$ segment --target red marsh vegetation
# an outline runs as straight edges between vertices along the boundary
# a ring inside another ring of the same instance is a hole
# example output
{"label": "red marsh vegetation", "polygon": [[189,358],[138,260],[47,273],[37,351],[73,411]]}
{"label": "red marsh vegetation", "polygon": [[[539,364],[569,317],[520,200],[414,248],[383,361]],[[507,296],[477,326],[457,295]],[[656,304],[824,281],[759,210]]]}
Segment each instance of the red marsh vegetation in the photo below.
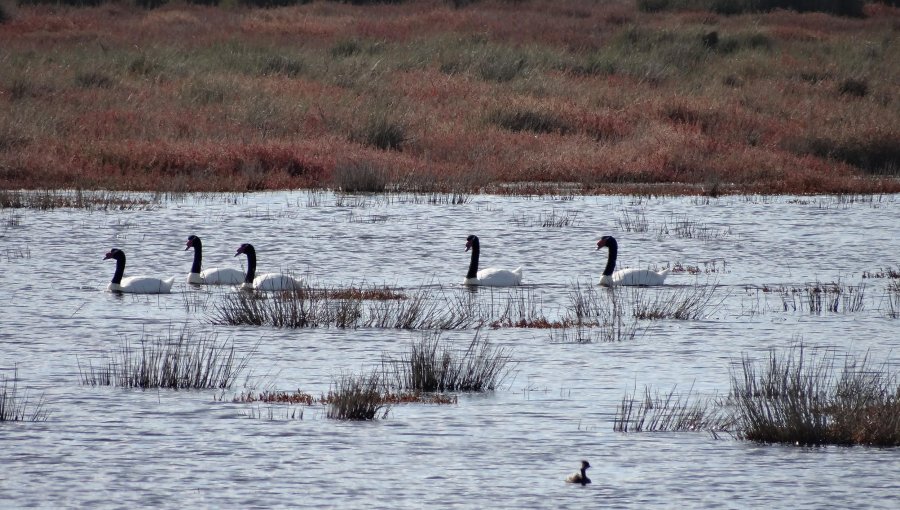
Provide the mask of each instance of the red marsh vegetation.
{"label": "red marsh vegetation", "polygon": [[784,10],[728,15],[706,10],[657,8],[648,0],[414,1],[373,5],[318,1],[278,8],[194,5],[175,1],[148,10],[123,1],[88,7],[31,4],[13,7],[3,0],[0,35],[0,189],[91,189],[185,191],[236,191],[310,187],[394,188],[425,191],[535,191],[555,182],[579,193],[875,193],[900,191],[900,9],[885,3],[864,4],[859,17]]}

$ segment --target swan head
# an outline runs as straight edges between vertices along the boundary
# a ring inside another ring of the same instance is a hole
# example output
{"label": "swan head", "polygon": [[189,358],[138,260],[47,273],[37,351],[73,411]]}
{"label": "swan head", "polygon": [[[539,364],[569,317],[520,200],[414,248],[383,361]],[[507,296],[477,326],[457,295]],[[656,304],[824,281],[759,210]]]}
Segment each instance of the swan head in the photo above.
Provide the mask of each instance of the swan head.
{"label": "swan head", "polygon": [[236,254],[235,252],[235,257],[242,254],[248,254],[246,255],[255,254],[255,249],[252,244],[244,243],[238,248]]}
{"label": "swan head", "polygon": [[105,254],[104,260],[110,259],[114,259],[118,261],[125,259],[125,255],[123,251],[116,248],[114,248]]}
{"label": "swan head", "polygon": [[597,243],[597,248],[598,250],[604,247],[608,247],[617,246],[617,242],[613,236],[602,236]]}
{"label": "swan head", "polygon": [[195,235],[192,235],[188,237],[186,244],[185,251],[191,248],[202,247],[200,238]]}
{"label": "swan head", "polygon": [[473,235],[469,235],[467,238],[466,248],[466,252],[473,248],[479,246],[479,240],[477,236]]}

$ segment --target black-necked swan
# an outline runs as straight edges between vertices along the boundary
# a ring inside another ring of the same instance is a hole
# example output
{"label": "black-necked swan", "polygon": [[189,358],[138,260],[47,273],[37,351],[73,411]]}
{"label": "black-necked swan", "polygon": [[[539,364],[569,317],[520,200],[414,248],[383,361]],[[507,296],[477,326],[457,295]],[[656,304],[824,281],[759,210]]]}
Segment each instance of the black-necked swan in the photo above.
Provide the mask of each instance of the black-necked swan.
{"label": "black-necked swan", "polygon": [[618,245],[616,239],[611,236],[603,236],[597,243],[597,250],[607,246],[609,252],[607,264],[600,279],[600,285],[605,286],[621,285],[624,286],[650,286],[663,285],[666,278],[670,270],[664,270],[660,272],[644,269],[625,269],[614,272],[617,256]]}
{"label": "black-necked swan", "polygon": [[472,250],[470,264],[464,283],[466,285],[496,286],[500,287],[520,285],[522,280],[522,267],[511,270],[492,268],[478,269],[480,253],[480,242],[478,237],[474,235],[467,236],[466,251]]}
{"label": "black-necked swan", "polygon": [[247,272],[243,284],[241,285],[242,289],[247,290],[277,291],[290,290],[297,290],[302,288],[302,282],[287,274],[281,273],[266,273],[255,277],[256,265],[256,253],[253,245],[245,243],[240,246],[234,256],[245,254],[248,260]]}
{"label": "black-necked swan", "polygon": [[201,271],[202,251],[202,241],[197,235],[190,235],[187,240],[185,251],[189,249],[193,248],[194,252],[193,263],[189,274],[187,280],[189,284],[222,285],[239,285],[244,281],[245,277],[244,272],[233,268],[209,268]]}
{"label": "black-necked swan", "polygon": [[582,459],[581,463],[581,467],[580,471],[572,474],[567,477],[566,480],[567,483],[577,483],[583,485],[591,484],[591,480],[586,476],[586,470],[591,467],[588,461]]}
{"label": "black-necked swan", "polygon": [[123,278],[126,261],[125,253],[121,249],[113,248],[105,255],[104,260],[111,259],[116,259],[116,269],[110,284],[109,284],[106,291],[141,294],[151,294],[170,293],[172,287],[175,279],[174,277],[163,279],[139,276]]}

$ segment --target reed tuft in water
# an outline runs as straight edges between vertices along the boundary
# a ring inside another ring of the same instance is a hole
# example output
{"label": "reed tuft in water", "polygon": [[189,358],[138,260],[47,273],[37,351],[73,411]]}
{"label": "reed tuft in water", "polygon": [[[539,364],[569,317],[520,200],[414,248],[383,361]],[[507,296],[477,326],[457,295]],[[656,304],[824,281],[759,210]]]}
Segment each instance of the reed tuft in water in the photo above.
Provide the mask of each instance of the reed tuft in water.
{"label": "reed tuft in water", "polygon": [[663,319],[696,320],[704,318],[715,312],[725,298],[717,302],[713,301],[718,286],[713,284],[667,289],[657,289],[631,288],[632,313],[635,318],[655,320]]}
{"label": "reed tuft in water", "polygon": [[218,342],[216,335],[194,337],[194,332],[184,328],[176,336],[171,333],[165,338],[142,338],[138,347],[125,340],[120,350],[104,365],[95,368],[90,361],[84,367],[79,360],[78,366],[82,384],[90,386],[114,386],[126,388],[215,389],[229,389],[247,366],[251,353],[243,357],[236,356],[233,343]]}
{"label": "reed tuft in water", "polygon": [[[862,311],[865,307],[865,284],[854,286],[838,282],[826,283],[814,282],[796,287],[780,287],[775,290],[781,295],[783,311],[807,311],[812,314],[820,315],[824,312],[835,313],[853,313]],[[764,287],[762,292],[769,292],[770,288]]]}
{"label": "reed tuft in water", "polygon": [[385,403],[382,393],[382,376],[378,371],[374,370],[368,374],[343,376],[335,383],[335,387],[322,399],[328,404],[327,415],[328,419],[349,420],[373,420],[379,417],[386,418],[390,410],[390,405]]}
{"label": "reed tuft in water", "polygon": [[408,351],[397,358],[385,356],[383,360],[385,371],[393,380],[393,385],[404,390],[435,392],[455,391],[460,392],[478,392],[495,390],[510,373],[512,360],[510,351],[505,348],[496,348],[477,333],[466,349],[457,349],[447,342],[441,340],[439,333],[426,333],[417,341],[411,343]]}
{"label": "reed tuft in water", "polygon": [[27,393],[20,396],[18,392],[18,370],[17,367],[13,370],[12,376],[0,375],[0,422],[9,421],[36,422],[46,421],[49,417],[49,412],[44,407],[43,396],[38,397],[37,401],[29,401]]}
{"label": "reed tuft in water", "polygon": [[756,361],[744,355],[740,363],[731,372],[731,398],[739,438],[766,443],[784,443],[802,445],[867,445],[889,447],[900,445],[900,386],[896,372],[890,372],[887,363],[879,367],[871,367],[866,356],[859,360],[849,355],[839,356],[834,351],[814,350],[812,354],[801,344],[782,352],[770,351],[768,360]]}
{"label": "reed tuft in water", "polygon": [[702,431],[717,432],[728,431],[732,425],[731,419],[722,412],[714,398],[705,398],[695,397],[692,386],[685,394],[677,393],[677,387],[667,393],[653,392],[649,386],[645,386],[643,396],[638,396],[637,390],[625,394],[618,408],[614,421],[613,430],[619,432],[669,432]]}

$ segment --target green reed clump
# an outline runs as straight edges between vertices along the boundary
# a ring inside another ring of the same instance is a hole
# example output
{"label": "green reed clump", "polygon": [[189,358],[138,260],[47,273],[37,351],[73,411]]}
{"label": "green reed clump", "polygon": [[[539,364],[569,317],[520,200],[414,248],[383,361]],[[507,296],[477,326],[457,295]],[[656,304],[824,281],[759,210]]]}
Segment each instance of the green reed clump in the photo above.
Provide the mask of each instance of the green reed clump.
{"label": "green reed clump", "polygon": [[878,368],[870,366],[867,355],[860,360],[848,355],[843,356],[843,365],[835,351],[814,351],[811,356],[801,344],[782,352],[770,351],[767,361],[756,361],[745,355],[731,374],[731,401],[739,437],[751,441],[805,445],[821,445],[828,444],[849,445],[900,446],[900,387],[896,373],[889,372],[887,363]]}
{"label": "green reed clump", "polygon": [[390,106],[376,108],[366,119],[364,124],[355,130],[349,140],[382,150],[402,151],[403,145],[410,138],[407,133],[408,129],[402,120],[398,118],[392,113],[395,107]]}
{"label": "green reed clump", "polygon": [[332,181],[335,188],[347,193],[358,193],[362,192],[373,193],[380,193],[386,190],[388,183],[388,176],[386,171],[382,168],[370,162],[344,162],[335,166],[332,175]]}
{"label": "green reed clump", "polygon": [[18,393],[18,372],[16,367],[13,371],[12,376],[0,375],[0,422],[7,421],[22,421],[35,422],[46,421],[49,416],[49,412],[43,408],[43,396],[39,397],[37,401],[30,402],[27,394],[20,396]]}
{"label": "green reed clump", "polygon": [[823,12],[841,16],[860,17],[864,16],[863,7],[865,3],[863,0],[637,0],[637,6],[639,10],[646,12],[679,11],[684,10],[705,10],[726,15],[732,15],[755,12],[768,12],[778,9],[793,10],[799,12]]}
{"label": "green reed clump", "polygon": [[391,406],[385,404],[385,399],[382,393],[382,375],[374,370],[368,374],[343,376],[335,384],[335,388],[324,398],[328,403],[327,417],[331,419],[346,420],[372,420],[380,416],[386,418]]}
{"label": "green reed clump", "polygon": [[692,386],[686,393],[677,393],[677,387],[666,393],[651,390],[651,386],[645,386],[643,396],[639,397],[636,390],[624,395],[614,418],[613,430],[619,432],[669,432],[702,431],[718,432],[729,430],[732,425],[731,418],[723,414],[715,399],[695,397]]}
{"label": "green reed clump", "polygon": [[521,108],[513,109],[495,109],[488,113],[487,122],[498,126],[504,129],[515,132],[526,131],[536,133],[553,133],[566,134],[573,130],[569,124],[553,113]]}
{"label": "green reed clump", "polygon": [[864,137],[836,138],[825,136],[818,136],[813,134],[783,141],[783,145],[786,149],[798,154],[811,154],[818,157],[832,159],[843,162],[875,175],[897,175],[900,171],[900,137],[895,133],[885,132],[871,134]]}
{"label": "green reed clump", "polygon": [[295,77],[303,73],[305,69],[305,64],[302,60],[282,55],[273,55],[265,59],[261,65],[260,74],[265,75],[279,75],[289,77]]}
{"label": "green reed clump", "polygon": [[86,367],[78,364],[82,384],[92,386],[116,386],[125,388],[218,389],[228,389],[247,367],[251,353],[243,357],[236,356],[233,343],[218,342],[215,335],[196,338],[191,330],[183,329],[176,336],[171,333],[165,338],[142,338],[138,348],[126,340],[118,352],[114,354],[105,366],[95,367],[89,361]]}
{"label": "green reed clump", "polygon": [[384,356],[383,364],[386,368],[385,373],[390,374],[396,387],[401,389],[431,392],[440,391],[478,392],[495,390],[507,376],[511,369],[511,352],[505,348],[496,348],[477,333],[466,349],[457,349],[447,342],[441,340],[439,333],[426,333],[417,341],[411,343],[408,351],[397,358]]}

